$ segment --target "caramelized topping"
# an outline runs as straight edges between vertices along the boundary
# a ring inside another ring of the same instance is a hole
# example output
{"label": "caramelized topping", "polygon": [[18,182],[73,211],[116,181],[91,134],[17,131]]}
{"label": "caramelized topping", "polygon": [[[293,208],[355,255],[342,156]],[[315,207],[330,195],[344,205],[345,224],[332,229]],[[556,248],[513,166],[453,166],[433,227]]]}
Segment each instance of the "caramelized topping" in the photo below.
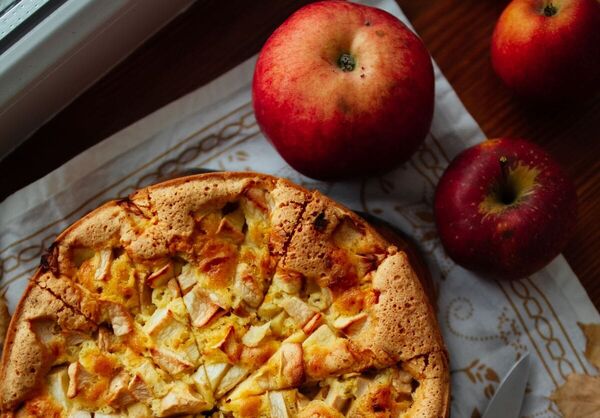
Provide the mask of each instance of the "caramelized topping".
{"label": "caramelized topping", "polygon": [[[386,252],[363,227],[339,211],[317,207],[295,225],[285,225],[295,234],[308,233],[313,241],[301,241],[305,248],[315,246],[309,261],[270,251],[269,242],[272,236],[283,233],[272,225],[273,197],[261,187],[250,185],[233,201],[206,204],[191,210],[189,235],[173,237],[166,245],[171,255],[146,259],[128,254],[119,241],[111,241],[112,248],[81,247],[73,258],[76,269],[71,279],[96,308],[99,326],[96,335],[65,333],[48,320],[36,320],[31,323],[35,335],[56,361],[56,370],[48,376],[52,395],[30,399],[25,408],[48,409],[53,401],[72,416],[157,416],[203,414],[215,417],[243,416],[300,417],[380,416],[386,410],[397,416],[412,406],[415,380],[401,365],[372,363],[370,353],[360,352],[351,339],[371,324],[378,296],[371,282]],[[151,207],[149,195],[117,203],[127,211],[132,236],[148,232],[161,218]],[[42,267],[58,276],[59,248],[52,245],[42,260]],[[284,253],[293,236],[285,236]],[[147,237],[156,244],[158,237]]]}

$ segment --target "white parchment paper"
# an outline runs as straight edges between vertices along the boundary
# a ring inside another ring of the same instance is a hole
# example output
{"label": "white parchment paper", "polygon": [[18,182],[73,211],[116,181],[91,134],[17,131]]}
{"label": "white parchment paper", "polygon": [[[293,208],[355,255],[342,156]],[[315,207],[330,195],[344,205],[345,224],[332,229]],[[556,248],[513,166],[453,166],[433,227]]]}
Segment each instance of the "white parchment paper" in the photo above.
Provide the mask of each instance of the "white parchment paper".
{"label": "white parchment paper", "polygon": [[[324,183],[305,178],[285,164],[259,131],[251,108],[251,80],[255,61],[254,57],[205,86],[159,110],[84,152],[58,169],[6,199],[0,206],[0,286],[6,290],[11,313],[18,301],[29,277],[37,266],[42,252],[60,231],[87,212],[109,199],[125,196],[137,188],[151,184],[195,166],[225,170],[252,170],[286,177],[309,188],[316,188],[354,209],[370,212],[398,226],[417,241],[429,264],[439,293],[438,316],[450,354],[452,375],[452,417],[477,417],[484,409],[503,376],[520,355],[528,351],[532,354],[533,364],[522,415],[537,418],[557,416],[557,408],[546,398],[572,372],[596,374],[596,370],[583,357],[585,340],[576,322],[600,322],[600,317],[577,279],[562,256],[557,257],[547,268],[524,280],[511,284],[482,279],[456,265],[446,257],[440,245],[433,222],[432,203],[435,184],[450,160],[463,149],[484,139],[483,133],[462,105],[445,78],[436,66],[436,106],[432,128],[424,144],[409,162],[384,176],[351,182]],[[395,1],[372,1],[366,3],[385,9],[408,23]]]}

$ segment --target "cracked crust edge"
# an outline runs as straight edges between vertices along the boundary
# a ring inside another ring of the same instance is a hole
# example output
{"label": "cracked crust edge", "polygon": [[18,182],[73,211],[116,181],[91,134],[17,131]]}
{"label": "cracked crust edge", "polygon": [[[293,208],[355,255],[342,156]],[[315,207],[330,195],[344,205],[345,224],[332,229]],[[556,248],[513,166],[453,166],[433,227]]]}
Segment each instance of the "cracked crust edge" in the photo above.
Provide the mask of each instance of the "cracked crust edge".
{"label": "cracked crust edge", "polygon": [[[59,273],[69,275],[73,269],[69,261],[69,248],[84,247],[94,248],[100,245],[121,245],[143,258],[150,258],[170,255],[168,246],[173,237],[190,235],[192,230],[192,221],[189,213],[200,208],[207,201],[214,205],[234,199],[253,185],[263,185],[281,194],[282,199],[287,196],[290,200],[295,200],[299,210],[311,193],[287,180],[272,176],[248,172],[230,173],[217,172],[177,178],[136,191],[126,199],[110,201],[84,216],[63,231],[55,240],[55,245],[44,259],[44,265],[55,274]],[[126,218],[132,213],[123,208],[124,201],[148,208],[159,221],[159,225],[155,225],[138,237]],[[282,240],[289,240],[286,221],[286,217],[294,216],[294,208],[282,208],[281,225]],[[298,217],[292,222],[295,228]]]}
{"label": "cracked crust edge", "polygon": [[[13,410],[24,400],[39,388],[40,381],[45,377],[51,366],[51,355],[39,340],[35,332],[31,327],[31,321],[52,319],[64,330],[93,332],[97,325],[72,308],[60,298],[47,289],[42,288],[39,284],[38,279],[43,273],[42,269],[38,269],[29,283],[16,309],[9,327],[6,338],[5,348],[2,354],[0,373],[0,411],[8,412]],[[24,375],[23,370],[28,371]]]}

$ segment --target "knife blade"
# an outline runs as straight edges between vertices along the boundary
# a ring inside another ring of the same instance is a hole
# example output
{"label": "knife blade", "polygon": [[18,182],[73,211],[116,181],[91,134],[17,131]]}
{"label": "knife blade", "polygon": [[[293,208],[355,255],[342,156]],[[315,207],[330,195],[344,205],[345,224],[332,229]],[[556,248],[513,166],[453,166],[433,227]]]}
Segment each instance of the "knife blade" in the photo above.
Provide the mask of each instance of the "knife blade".
{"label": "knife blade", "polygon": [[500,384],[481,418],[518,418],[525,395],[525,390],[529,375],[530,365],[529,353],[527,353],[515,363],[503,379]]}

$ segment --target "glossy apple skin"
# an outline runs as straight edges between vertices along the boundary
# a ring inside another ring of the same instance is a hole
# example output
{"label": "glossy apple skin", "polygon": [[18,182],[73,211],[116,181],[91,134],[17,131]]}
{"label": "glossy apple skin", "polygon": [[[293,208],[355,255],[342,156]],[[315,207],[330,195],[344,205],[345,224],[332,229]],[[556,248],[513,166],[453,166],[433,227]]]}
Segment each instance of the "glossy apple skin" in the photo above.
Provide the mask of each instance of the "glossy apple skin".
{"label": "glossy apple skin", "polygon": [[[408,159],[422,143],[430,128],[434,102],[434,77],[430,56],[420,39],[395,17],[381,10],[348,2],[326,1],[307,5],[296,12],[275,31],[263,47],[256,65],[253,82],[253,103],[257,121],[263,132],[286,161],[297,170],[310,177],[322,179],[340,178],[371,174],[386,171]],[[337,65],[339,55],[349,53],[356,58],[355,70],[346,72]]]}
{"label": "glossy apple skin", "polygon": [[[580,98],[598,91],[600,82],[600,3],[596,0],[555,0],[551,2],[543,0],[513,0],[506,8],[498,20],[492,37],[491,54],[493,67],[504,83],[518,95],[544,102],[555,102],[565,99]],[[556,14],[549,17],[544,14],[544,7],[549,3],[556,7]]]}
{"label": "glossy apple skin", "polygon": [[[539,270],[559,254],[568,240],[576,223],[576,193],[574,187],[561,168],[544,150],[528,141],[502,138],[494,140],[489,140],[465,150],[454,159],[441,177],[436,190],[434,207],[436,223],[441,240],[448,255],[459,265],[495,278],[506,279],[518,279],[529,275]],[[534,177],[518,176],[531,168],[537,172],[531,184],[532,188],[511,207],[498,202],[497,213],[490,213],[482,202],[492,202],[504,178],[499,159],[503,156],[507,158],[507,167],[521,184]]]}

